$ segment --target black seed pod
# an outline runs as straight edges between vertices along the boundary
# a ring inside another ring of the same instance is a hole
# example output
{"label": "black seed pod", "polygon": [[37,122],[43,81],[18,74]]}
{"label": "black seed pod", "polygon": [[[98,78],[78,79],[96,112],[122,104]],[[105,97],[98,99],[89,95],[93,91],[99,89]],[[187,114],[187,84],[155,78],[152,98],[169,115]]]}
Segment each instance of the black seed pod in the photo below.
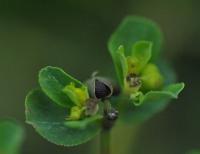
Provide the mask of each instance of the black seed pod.
{"label": "black seed pod", "polygon": [[88,87],[89,93],[91,98],[102,99],[109,98],[113,93],[113,89],[112,85],[110,81],[106,79],[101,77],[97,77],[93,76],[92,79],[88,80],[86,83]]}
{"label": "black seed pod", "polygon": [[97,79],[95,81],[95,94],[96,98],[101,99],[101,98],[105,98],[111,95],[111,91],[110,87],[103,82]]}

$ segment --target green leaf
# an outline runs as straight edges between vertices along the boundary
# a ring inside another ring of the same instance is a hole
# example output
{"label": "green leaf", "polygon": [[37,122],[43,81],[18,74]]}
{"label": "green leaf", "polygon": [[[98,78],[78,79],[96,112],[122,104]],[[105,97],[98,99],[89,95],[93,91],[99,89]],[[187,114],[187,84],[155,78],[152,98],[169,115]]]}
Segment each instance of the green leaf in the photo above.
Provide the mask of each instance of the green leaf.
{"label": "green leaf", "polygon": [[148,41],[138,41],[133,45],[132,50],[131,58],[134,63],[133,62],[134,67],[135,68],[133,68],[136,73],[139,73],[144,67],[148,62],[150,60],[152,51],[152,43]]}
{"label": "green leaf", "polygon": [[132,45],[138,41],[139,41],[143,40],[152,42],[153,46],[152,49],[152,60],[154,61],[159,55],[162,44],[162,40],[163,40],[162,34],[158,26],[152,21],[142,17],[132,16],[127,16],[122,22],[117,29],[112,35],[110,39],[108,44],[109,50],[111,54],[113,59],[116,57],[114,56],[117,50],[117,48],[121,45],[123,45],[125,49],[125,55],[131,55]]}
{"label": "green leaf", "polygon": [[176,75],[173,69],[172,70],[172,66],[165,60],[161,58],[159,59],[158,59],[156,63],[155,63],[158,67],[161,73],[164,78],[164,85],[166,86],[172,83],[175,83],[176,81]]}
{"label": "green leaf", "polygon": [[118,79],[120,83],[121,87],[123,87],[124,83],[124,79],[127,74],[128,70],[128,67],[127,60],[124,54],[124,48],[123,46],[119,46],[116,52],[115,57],[117,57],[113,60],[115,60],[115,65],[116,63],[115,67],[117,74],[118,78],[119,77]]}
{"label": "green leaf", "polygon": [[100,115],[95,115],[90,117],[89,117],[79,121],[67,121],[66,120],[65,125],[70,128],[82,129],[86,129],[86,128],[89,124],[97,121],[102,119],[104,117]]}
{"label": "green leaf", "polygon": [[172,84],[166,87],[161,91],[151,91],[145,94],[143,98],[141,103],[138,104],[142,104],[141,105],[134,108],[133,107],[131,103],[130,103],[124,107],[126,108],[123,109],[125,114],[124,115],[123,119],[127,121],[127,122],[140,123],[148,119],[154,115],[155,114],[163,110],[168,104],[171,98],[177,98],[179,93],[183,90],[184,86],[184,83],[179,83],[175,84]]}
{"label": "green leaf", "polygon": [[54,67],[48,66],[40,70],[39,75],[39,83],[42,89],[46,94],[49,98],[50,98],[56,103],[64,107],[70,107],[74,105],[74,103],[68,96],[63,90],[67,84],[74,83],[76,87],[82,87],[84,86],[82,83],[66,73],[61,69],[56,67]]}
{"label": "green leaf", "polygon": [[161,91],[150,91],[145,94],[143,101],[143,103],[148,102],[146,103],[150,102],[154,102],[158,101],[167,100],[172,98],[176,99],[178,98],[178,94],[182,91],[184,87],[184,83],[175,83],[177,84],[172,84],[166,87]]}
{"label": "green leaf", "polygon": [[24,138],[24,131],[22,127],[17,123],[11,120],[0,120],[0,154],[18,154],[19,151],[23,140]]}
{"label": "green leaf", "polygon": [[53,143],[58,145],[69,146],[73,146],[81,144],[88,141],[98,134],[101,130],[101,128],[100,123],[101,125],[100,119],[97,119],[87,123],[83,129],[83,121],[77,121],[76,124],[76,128],[70,126],[71,121],[70,120],[68,125],[68,123],[65,119],[69,114],[65,107],[64,108],[54,103],[40,90],[35,90],[30,92],[27,96],[26,101],[26,121],[34,127],[39,134],[49,141]]}

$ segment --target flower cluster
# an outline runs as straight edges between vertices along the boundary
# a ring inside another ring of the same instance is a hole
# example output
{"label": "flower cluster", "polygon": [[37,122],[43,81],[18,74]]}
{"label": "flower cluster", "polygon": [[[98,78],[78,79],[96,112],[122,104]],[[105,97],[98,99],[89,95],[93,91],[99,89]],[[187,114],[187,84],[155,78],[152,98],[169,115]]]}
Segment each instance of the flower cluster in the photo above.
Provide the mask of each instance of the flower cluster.
{"label": "flower cluster", "polygon": [[154,63],[150,62],[152,50],[152,43],[148,41],[139,41],[134,44],[133,45],[132,50],[130,55],[125,55],[124,49],[123,45],[119,46],[119,47],[116,53],[116,58],[119,63],[120,64],[118,64],[122,71],[122,80],[123,90],[124,94],[128,94],[133,101],[135,105],[140,105],[139,102],[143,102],[141,100],[143,96],[143,92],[144,93],[151,90],[158,90],[162,88],[163,84],[163,77],[159,69]]}

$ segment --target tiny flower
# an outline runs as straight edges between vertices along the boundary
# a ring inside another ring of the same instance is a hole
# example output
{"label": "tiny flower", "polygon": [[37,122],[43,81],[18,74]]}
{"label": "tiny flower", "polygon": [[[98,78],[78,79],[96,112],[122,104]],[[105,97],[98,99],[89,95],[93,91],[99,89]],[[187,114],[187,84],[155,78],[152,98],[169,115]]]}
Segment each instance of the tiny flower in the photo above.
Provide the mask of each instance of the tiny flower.
{"label": "tiny flower", "polygon": [[67,84],[63,90],[63,92],[65,92],[69,97],[77,106],[81,106],[85,105],[87,99],[89,99],[89,97],[87,89],[85,86],[80,87],[76,87],[74,83],[72,81],[68,86]]}
{"label": "tiny flower", "polygon": [[148,41],[138,41],[133,45],[131,54],[129,55],[125,55],[124,48],[121,44],[118,49],[116,55],[116,59],[118,60],[118,64],[121,69],[122,73],[122,83],[123,87],[122,87],[124,95],[125,94],[130,95],[130,99],[134,100],[135,104],[140,101],[142,99],[143,93],[144,92],[152,90],[156,90],[160,89],[163,85],[163,78],[159,69],[156,64],[151,63],[150,61],[151,57],[152,43]]}
{"label": "tiny flower", "polygon": [[84,117],[84,116],[88,116],[95,115],[97,113],[98,109],[98,102],[96,100],[89,98],[89,96],[88,91],[86,86],[78,87],[77,88],[73,82],[69,83],[71,84],[65,86],[63,90],[64,94],[65,92],[71,100],[73,103],[74,101],[75,106],[73,106],[70,110],[70,115],[65,119],[70,120],[78,120]]}

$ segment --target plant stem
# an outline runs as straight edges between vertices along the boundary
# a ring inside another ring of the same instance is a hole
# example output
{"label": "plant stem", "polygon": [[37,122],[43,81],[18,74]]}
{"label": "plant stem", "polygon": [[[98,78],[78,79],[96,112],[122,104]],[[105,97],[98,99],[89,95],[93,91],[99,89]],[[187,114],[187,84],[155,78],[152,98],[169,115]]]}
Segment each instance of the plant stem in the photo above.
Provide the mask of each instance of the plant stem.
{"label": "plant stem", "polygon": [[110,130],[108,129],[103,129],[103,130],[100,136],[100,154],[111,154],[110,151],[110,135],[111,137]]}

